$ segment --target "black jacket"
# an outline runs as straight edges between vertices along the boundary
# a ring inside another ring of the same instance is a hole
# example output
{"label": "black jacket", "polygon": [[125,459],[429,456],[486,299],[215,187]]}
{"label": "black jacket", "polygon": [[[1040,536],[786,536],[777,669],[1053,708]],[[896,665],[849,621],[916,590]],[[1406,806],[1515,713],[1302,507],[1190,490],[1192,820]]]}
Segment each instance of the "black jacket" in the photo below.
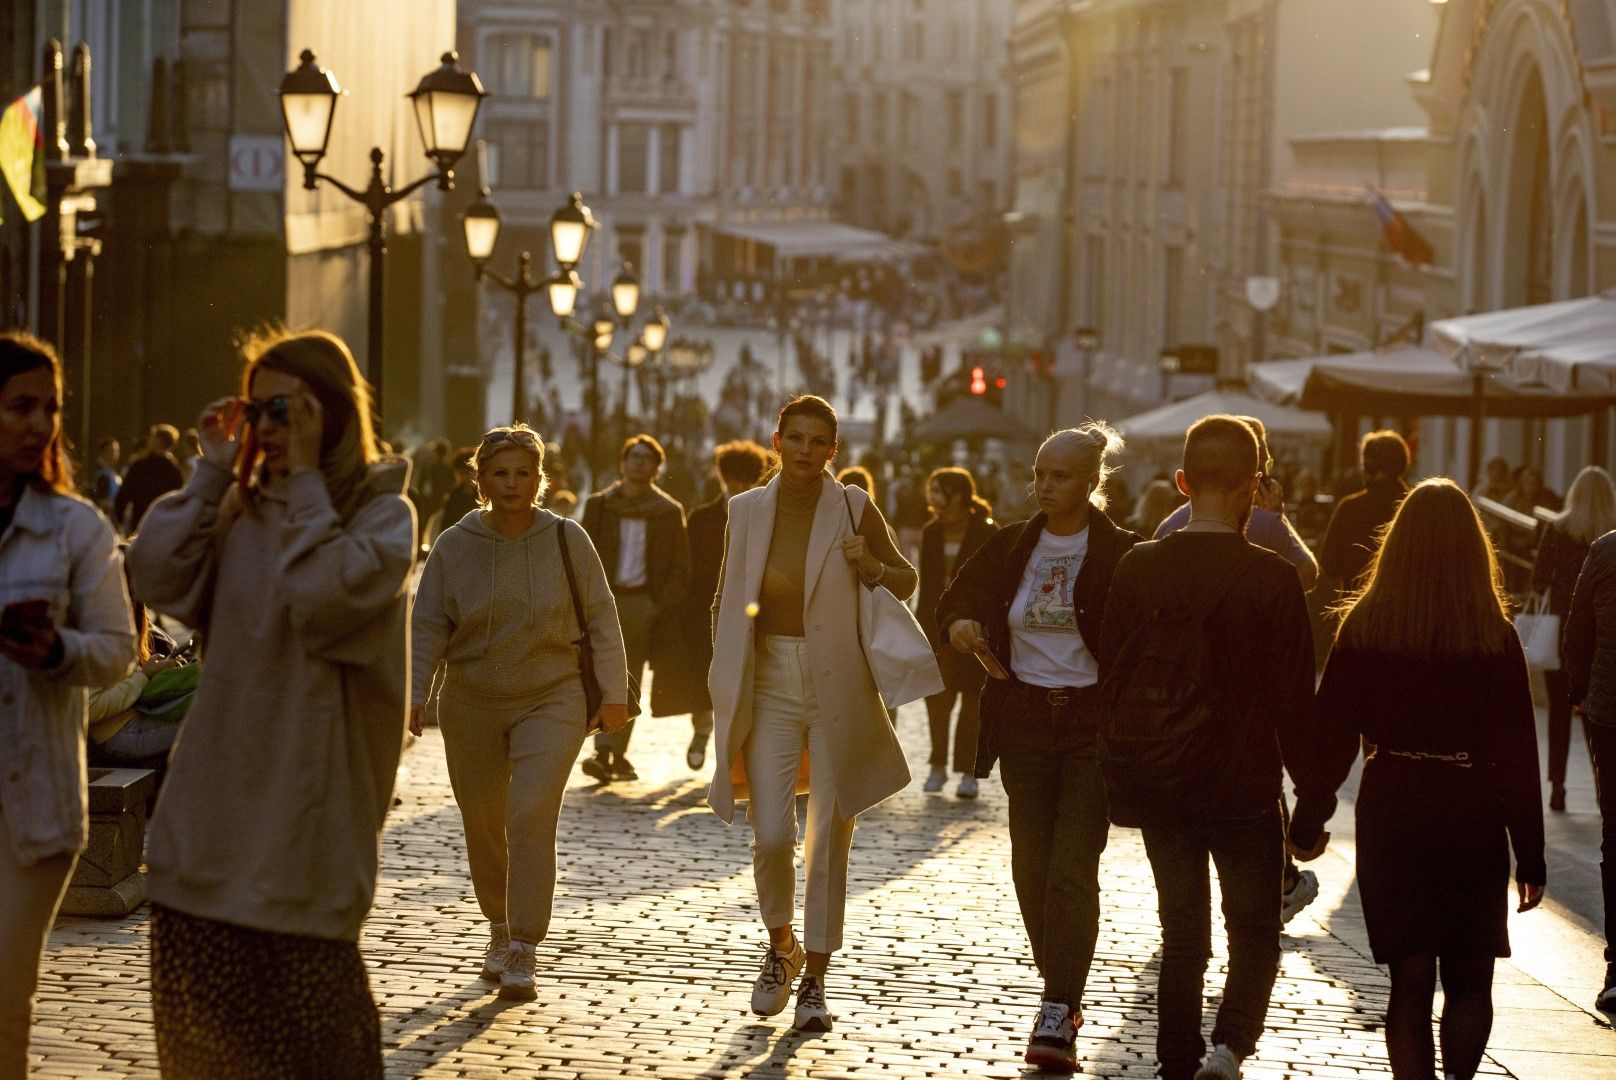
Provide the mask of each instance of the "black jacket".
{"label": "black jacket", "polygon": [[[993,535],[956,572],[954,579],[938,601],[934,625],[940,641],[947,642],[949,626],[962,618],[981,623],[991,650],[1005,670],[1011,670],[1011,636],[1007,617],[1027,565],[1043,531],[1047,516],[1041,511],[1030,520],[1005,527]],[[1079,571],[1074,590],[1078,629],[1091,652],[1098,655],[1102,621],[1111,579],[1118,562],[1142,537],[1113,523],[1102,511],[1091,507],[1088,552]],[[989,678],[983,688],[976,776],[987,777],[998,757],[997,731],[1001,722],[1010,722],[1009,684]]]}
{"label": "black jacket", "polygon": [[1616,533],[1609,533],[1593,543],[1576,584],[1569,615],[1563,631],[1563,661],[1570,685],[1570,698],[1573,705],[1587,700],[1589,707],[1588,719],[1605,726],[1616,726]]}
{"label": "black jacket", "polygon": [[[950,581],[946,568],[944,526],[933,519],[922,530],[919,564],[919,580],[916,618],[930,637],[947,692],[977,693],[985,677],[984,670],[974,657],[961,654],[950,645],[946,630],[935,626],[938,602]],[[954,564],[954,574],[998,531],[991,519],[974,514],[969,521]]]}
{"label": "black jacket", "polygon": [[1369,482],[1364,489],[1341,500],[1332,516],[1320,546],[1319,561],[1321,572],[1351,586],[1368,566],[1378,548],[1380,529],[1391,521],[1408,491],[1407,485],[1400,479],[1378,478]]}
{"label": "black jacket", "polygon": [[1543,530],[1536,554],[1531,584],[1534,591],[1548,593],[1550,612],[1563,618],[1568,614],[1577,581],[1590,549],[1590,544],[1571,537],[1554,524],[1549,524]]}

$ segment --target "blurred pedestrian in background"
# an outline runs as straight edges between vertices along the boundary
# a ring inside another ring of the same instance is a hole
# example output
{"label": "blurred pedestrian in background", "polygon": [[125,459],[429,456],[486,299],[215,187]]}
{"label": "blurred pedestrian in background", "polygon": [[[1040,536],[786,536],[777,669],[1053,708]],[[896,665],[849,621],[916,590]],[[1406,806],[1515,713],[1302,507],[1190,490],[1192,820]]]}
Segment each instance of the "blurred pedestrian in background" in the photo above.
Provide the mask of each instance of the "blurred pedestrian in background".
{"label": "blurred pedestrian in background", "polygon": [[[686,643],[678,636],[681,608],[690,577],[690,554],[683,507],[655,485],[667,456],[655,438],[643,433],[625,441],[620,457],[620,478],[607,488],[590,496],[585,504],[582,523],[608,572],[626,652],[631,694],[643,683],[646,668],[678,667]],[[633,723],[595,735],[595,754],[582,762],[582,772],[602,784],[639,778],[626,753],[633,730]],[[667,705],[653,696],[650,709],[653,715],[668,715]]]}
{"label": "blurred pedestrian in background", "polygon": [[[556,881],[556,832],[567,781],[589,730],[616,731],[628,722],[626,663],[615,606],[600,560],[582,527],[538,508],[546,489],[542,441],[525,424],[491,429],[477,449],[475,464],[483,506],[445,530],[427,558],[413,608],[410,727],[419,736],[434,688],[452,788],[462,816],[474,893],[491,930],[480,977],[499,983],[502,999],[534,999],[535,950],[548,932]],[[588,709],[575,640],[587,634],[604,697],[593,716]],[[576,626],[572,583],[589,623]]]}
{"label": "blurred pedestrian in background", "polygon": [[0,333],[0,625],[0,737],[9,767],[0,776],[0,1077],[19,1080],[27,1074],[29,1034],[43,948],[88,833],[85,748],[88,688],[112,684],[124,676],[135,658],[134,628],[115,537],[105,519],[76,494],[60,428],[64,389],[60,362],[49,345],[20,332]]}
{"label": "blurred pedestrian in background", "polygon": [[408,590],[417,542],[414,513],[406,497],[408,462],[380,457],[370,423],[371,396],[345,343],[327,332],[261,334],[244,344],[243,396],[213,401],[199,419],[204,459],[185,489],[157,503],[128,554],[136,595],[153,608],[204,633],[208,650],[199,685],[175,748],[147,842],[152,903],[152,998],[160,1066],[165,1076],[187,1080],[246,1075],[381,1077],[380,1022],[357,941],[377,884],[379,838],[403,744],[408,690]]}
{"label": "blurred pedestrian in background", "polygon": [[1391,989],[1386,1025],[1387,1051],[1396,1080],[1423,1080],[1434,1075],[1432,1001],[1439,975],[1445,999],[1440,1019],[1443,1070],[1450,1077],[1471,1080],[1481,1063],[1493,1020],[1491,993],[1495,958],[1511,955],[1507,926],[1511,847],[1522,912],[1541,902],[1546,877],[1534,710],[1524,653],[1509,616],[1499,565],[1479,516],[1461,488],[1445,478],[1423,481],[1403,499],[1357,593],[1351,596],[1318,692],[1315,762],[1296,775],[1299,796],[1288,845],[1301,860],[1318,857],[1330,836],[1322,830],[1336,806],[1336,793],[1362,749],[1365,761],[1356,801],[1356,868],[1373,958],[1390,969]]}
{"label": "blurred pedestrian in background", "polygon": [[143,453],[130,464],[114,502],[114,522],[127,536],[137,532],[149,507],[161,496],[182,486],[185,481],[184,473],[172,452],[180,434],[172,425],[158,424],[150,429]]}
{"label": "blurred pedestrian in background", "polygon": [[[1563,632],[1579,576],[1593,542],[1616,527],[1616,487],[1606,470],[1590,465],[1580,471],[1569,488],[1563,509],[1543,530],[1534,561],[1531,585],[1534,592],[1546,598],[1548,613],[1561,619]],[[1550,810],[1560,813],[1566,810],[1565,784],[1571,738],[1572,700],[1567,669],[1563,663],[1543,672],[1548,708],[1548,746],[1547,779],[1550,786]],[[1583,718],[1584,735],[1591,738],[1587,717]]]}
{"label": "blurred pedestrian in background", "polygon": [[[960,776],[956,794],[962,799],[976,799],[980,788],[975,769],[979,731],[980,695],[986,673],[976,658],[952,648],[946,632],[937,626],[937,603],[960,569],[996,531],[991,504],[977,495],[973,474],[964,468],[949,467],[936,470],[928,477],[927,492],[932,519],[922,531],[916,618],[931,638],[946,689],[926,698],[930,735],[930,770],[923,789],[930,794],[943,791],[951,768]],[[959,704],[959,716],[950,748],[950,728],[956,700]]]}
{"label": "blurred pedestrian in background", "polygon": [[[833,479],[826,470],[837,450],[837,415],[827,401],[803,395],[782,408],[774,441],[781,467],[769,484],[732,498],[718,593],[714,600],[714,657],[708,681],[714,708],[717,760],[708,803],[726,825],[732,821],[736,800],[747,799],[760,915],[771,939],[750,1002],[758,1016],[778,1015],[790,999],[793,982],[802,971],[793,1024],[799,1030],[829,1031],[833,1021],[823,983],[831,957],[842,945],[850,850],[856,817],[906,787],[909,771],[859,638],[859,589],[883,587],[906,600],[917,585],[915,572],[894,547],[887,525],[876,505]],[[805,935],[801,942],[793,931],[796,906],[797,794],[807,792]]]}
{"label": "blurred pedestrian in background", "polygon": [[986,777],[997,761],[1009,806],[1012,880],[1044,989],[1025,1057],[1026,1063],[1068,1074],[1077,1067],[1075,1040],[1099,929],[1100,899],[1099,864],[1109,835],[1106,796],[1097,758],[1099,664],[1096,660],[1102,616],[1116,563],[1142,538],[1115,525],[1105,513],[1105,486],[1122,438],[1101,421],[1051,434],[1038,451],[1033,472],[1038,513],[1029,520],[998,530],[958,571],[937,604],[936,627],[961,654],[980,656],[998,675],[982,689],[975,776]]}
{"label": "blurred pedestrian in background", "polygon": [[1344,591],[1356,590],[1378,547],[1381,530],[1391,521],[1408,490],[1405,478],[1410,465],[1410,450],[1402,436],[1392,430],[1378,430],[1365,435],[1360,443],[1360,460],[1364,477],[1364,489],[1342,499],[1336,506],[1320,547],[1320,569],[1333,580],[1332,585]]}
{"label": "blurred pedestrian in background", "polygon": [[712,663],[713,603],[718,590],[728,518],[728,503],[734,496],[758,486],[772,464],[770,452],[751,440],[739,440],[721,444],[713,452],[720,485],[719,496],[691,511],[687,520],[691,557],[691,578],[684,605],[680,632],[686,646],[685,662],[679,671],[680,693],[690,694],[692,733],[686,760],[692,770],[703,769],[713,728],[712,702],[707,686],[707,673]]}

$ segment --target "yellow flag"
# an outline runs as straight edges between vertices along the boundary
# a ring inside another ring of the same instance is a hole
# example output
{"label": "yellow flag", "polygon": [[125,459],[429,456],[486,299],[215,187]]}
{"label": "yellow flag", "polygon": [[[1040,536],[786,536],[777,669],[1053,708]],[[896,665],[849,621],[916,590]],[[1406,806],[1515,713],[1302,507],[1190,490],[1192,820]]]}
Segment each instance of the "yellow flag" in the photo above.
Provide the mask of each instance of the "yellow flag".
{"label": "yellow flag", "polygon": [[44,215],[46,208],[42,200],[45,194],[42,132],[42,93],[37,85],[28,93],[12,102],[0,116],[0,170],[26,221],[35,221]]}

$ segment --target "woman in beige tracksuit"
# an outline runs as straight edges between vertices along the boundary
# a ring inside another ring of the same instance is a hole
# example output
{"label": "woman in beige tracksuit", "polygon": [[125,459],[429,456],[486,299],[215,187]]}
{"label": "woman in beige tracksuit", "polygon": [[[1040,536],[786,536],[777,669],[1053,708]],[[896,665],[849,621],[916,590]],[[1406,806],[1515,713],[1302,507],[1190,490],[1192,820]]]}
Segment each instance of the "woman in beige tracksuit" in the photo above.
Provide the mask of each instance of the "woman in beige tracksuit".
{"label": "woman in beige tracksuit", "polygon": [[357,942],[377,884],[380,835],[404,741],[407,692],[407,591],[417,541],[413,509],[403,495],[408,463],[381,459],[369,425],[370,399],[348,347],[329,333],[309,332],[257,338],[246,349],[245,397],[215,400],[199,419],[204,458],[184,488],[154,503],[127,555],[134,591],[142,602],[204,633],[207,661],[173,753],[149,837],[153,1008],[160,1068],[169,1080],[246,1076],[381,1078],[380,1021]]}
{"label": "woman in beige tracksuit", "polygon": [[[588,731],[615,731],[627,724],[627,665],[615,604],[601,563],[583,527],[537,507],[545,491],[542,441],[529,428],[521,425],[491,430],[478,449],[475,462],[482,505],[440,534],[422,572],[413,615],[412,729],[420,732],[425,703],[438,686],[438,714],[454,794],[462,814],[474,892],[491,929],[481,977],[499,982],[501,998],[532,1000],[536,946],[547,934],[556,882],[556,832],[567,779]],[[589,635],[603,700],[595,716],[588,716],[576,641]],[[564,541],[588,626],[578,627],[560,545]]]}

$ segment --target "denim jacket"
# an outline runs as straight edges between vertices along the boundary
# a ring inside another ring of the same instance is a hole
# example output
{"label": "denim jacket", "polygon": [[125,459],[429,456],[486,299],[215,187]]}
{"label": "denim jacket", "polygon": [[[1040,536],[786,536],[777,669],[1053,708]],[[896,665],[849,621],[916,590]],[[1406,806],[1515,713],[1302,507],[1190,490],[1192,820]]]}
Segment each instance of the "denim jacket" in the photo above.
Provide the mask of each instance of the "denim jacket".
{"label": "denim jacket", "polygon": [[108,685],[124,677],[135,660],[136,649],[132,615],[116,541],[107,520],[85,500],[26,485],[18,502],[11,526],[0,537],[0,606],[21,600],[46,599],[63,645],[63,660],[52,669],[31,671],[0,656],[0,794],[5,836],[0,836],[24,866],[49,857],[82,851],[87,839],[87,687]]}

